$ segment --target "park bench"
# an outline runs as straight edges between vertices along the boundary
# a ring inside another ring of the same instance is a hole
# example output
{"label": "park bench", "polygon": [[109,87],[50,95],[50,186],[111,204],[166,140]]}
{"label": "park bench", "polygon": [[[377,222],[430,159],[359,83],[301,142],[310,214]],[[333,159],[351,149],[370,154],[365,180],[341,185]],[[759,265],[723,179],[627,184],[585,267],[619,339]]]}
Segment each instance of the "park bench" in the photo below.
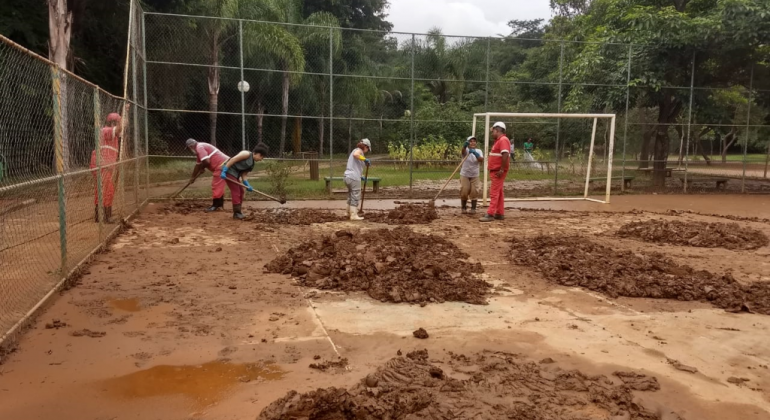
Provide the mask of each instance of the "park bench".
{"label": "park bench", "polygon": [[[697,178],[687,177],[686,181],[688,189],[693,183],[716,182],[716,189],[725,189],[726,185],[730,178],[705,177],[695,177]],[[685,184],[685,177],[679,177],[680,181]]]}
{"label": "park bench", "polygon": [[[633,180],[636,178],[632,176],[625,176],[623,177],[619,176],[618,176],[610,178],[614,181],[617,180],[621,180],[624,182],[625,188],[630,188]],[[599,182],[606,182],[607,177],[598,177],[594,178],[590,178],[589,181],[589,185],[590,183]]]}
{"label": "park bench", "polygon": [[[666,168],[665,171],[665,176],[669,178],[672,177],[672,172],[683,172],[685,168]],[[642,168],[640,169],[636,169],[636,171],[642,173],[651,174],[654,172],[654,168]]]}
{"label": "park bench", "polygon": [[[325,177],[324,180],[325,180],[326,188],[329,193],[333,193],[331,186],[333,181],[344,181],[344,177]],[[373,186],[372,192],[376,194],[379,190],[379,185],[382,178],[369,177],[368,180]]]}

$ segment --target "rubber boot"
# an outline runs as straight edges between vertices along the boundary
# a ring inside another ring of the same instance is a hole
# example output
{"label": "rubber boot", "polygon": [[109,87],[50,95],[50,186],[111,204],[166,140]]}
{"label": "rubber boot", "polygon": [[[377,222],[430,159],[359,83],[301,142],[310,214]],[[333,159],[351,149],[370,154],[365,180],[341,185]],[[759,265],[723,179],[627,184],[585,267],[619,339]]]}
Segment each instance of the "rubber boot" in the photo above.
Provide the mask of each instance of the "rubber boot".
{"label": "rubber boot", "polygon": [[113,223],[111,216],[112,216],[112,208],[111,206],[109,207],[104,207],[104,215],[105,223]]}
{"label": "rubber boot", "polygon": [[244,219],[244,215],[242,213],[242,205],[240,204],[235,205],[234,203],[233,208],[233,219],[241,220]]}
{"label": "rubber boot", "polygon": [[472,200],[471,203],[471,208],[470,212],[471,214],[475,214],[476,212],[477,204],[477,200]]}
{"label": "rubber boot", "polygon": [[491,222],[495,220],[494,216],[487,214],[486,214],[481,218],[478,220],[481,222]]}
{"label": "rubber boot", "polygon": [[99,214],[99,207],[97,204],[95,207],[95,217],[94,219],[95,223],[99,223],[100,219]]}
{"label": "rubber boot", "polygon": [[494,216],[495,221],[496,220],[503,220],[505,219],[504,215],[496,214]]}
{"label": "rubber boot", "polygon": [[205,212],[213,212],[218,210],[222,210],[224,206],[224,197],[220,197],[222,198],[217,198],[213,199],[212,204],[212,206],[206,209]]}
{"label": "rubber boot", "polygon": [[349,206],[350,214],[350,221],[361,221],[365,218],[358,216],[358,211],[357,207],[353,206]]}
{"label": "rubber boot", "polygon": [[467,200],[461,200],[461,212],[462,214],[466,214],[467,212]]}

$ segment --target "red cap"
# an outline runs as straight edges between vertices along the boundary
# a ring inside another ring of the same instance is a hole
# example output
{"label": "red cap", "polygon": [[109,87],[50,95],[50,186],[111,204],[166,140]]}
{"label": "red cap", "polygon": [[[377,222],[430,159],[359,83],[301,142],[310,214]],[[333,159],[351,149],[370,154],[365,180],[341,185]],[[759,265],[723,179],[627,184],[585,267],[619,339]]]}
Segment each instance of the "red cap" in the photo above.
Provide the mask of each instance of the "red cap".
{"label": "red cap", "polygon": [[121,120],[121,118],[119,114],[115,113],[110,113],[107,117],[107,122],[115,121],[120,122]]}

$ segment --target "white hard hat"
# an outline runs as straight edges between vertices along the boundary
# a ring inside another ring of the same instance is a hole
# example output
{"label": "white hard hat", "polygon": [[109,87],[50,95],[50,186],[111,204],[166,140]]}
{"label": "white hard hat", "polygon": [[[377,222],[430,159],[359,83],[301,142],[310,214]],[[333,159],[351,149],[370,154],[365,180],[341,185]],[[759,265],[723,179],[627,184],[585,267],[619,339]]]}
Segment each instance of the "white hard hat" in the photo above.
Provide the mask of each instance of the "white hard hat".
{"label": "white hard hat", "polygon": [[361,143],[365,144],[370,150],[371,148],[371,143],[369,139],[367,138],[365,138],[361,140]]}
{"label": "white hard hat", "polygon": [[501,128],[504,132],[506,129],[506,125],[502,122],[495,122],[492,127],[493,128]]}
{"label": "white hard hat", "polygon": [[472,140],[476,140],[476,137],[474,136],[469,136],[466,141],[470,142]]}

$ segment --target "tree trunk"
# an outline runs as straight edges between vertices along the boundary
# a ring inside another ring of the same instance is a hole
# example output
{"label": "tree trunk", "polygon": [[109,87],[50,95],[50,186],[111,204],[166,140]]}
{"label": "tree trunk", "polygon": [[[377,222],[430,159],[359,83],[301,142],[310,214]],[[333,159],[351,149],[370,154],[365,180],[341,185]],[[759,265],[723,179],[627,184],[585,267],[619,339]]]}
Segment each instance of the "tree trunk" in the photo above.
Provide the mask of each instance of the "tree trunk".
{"label": "tree trunk", "polygon": [[650,130],[643,132],[643,136],[639,159],[639,169],[644,169],[649,168],[650,148],[654,135],[657,130],[657,125],[654,125]]}
{"label": "tree trunk", "polygon": [[695,153],[700,153],[703,157],[707,165],[711,165],[711,158],[705,153],[705,149],[702,144],[702,139],[701,141],[702,136],[707,134],[710,130],[710,127],[705,127],[697,133],[694,140],[695,146]]}
{"label": "tree trunk", "polygon": [[682,166],[681,165],[684,159],[684,154],[690,153],[689,152],[689,150],[685,150],[684,147],[684,140],[683,129],[681,125],[677,125],[676,127],[675,125],[675,130],[677,133],[679,137],[679,141],[680,143],[679,148],[678,161],[678,165]]}
{"label": "tree trunk", "polygon": [[295,121],[293,133],[293,153],[296,158],[301,154],[301,144],[302,142],[301,138],[302,134],[302,117],[299,116],[295,117]]}
{"label": "tree trunk", "polygon": [[666,169],[670,145],[670,139],[668,133],[668,129],[669,125],[677,120],[682,107],[682,102],[669,92],[664,92],[663,96],[659,104],[659,109],[658,124],[655,136],[653,172],[653,186],[662,188],[665,187],[666,175]]}
{"label": "tree trunk", "polygon": [[730,148],[737,139],[737,132],[735,127],[732,127],[729,133],[724,137],[723,142],[724,146],[721,154],[722,162],[724,165],[727,161],[727,157],[726,159],[728,149]]}
{"label": "tree trunk", "polygon": [[348,110],[349,121],[348,130],[348,152],[349,154],[352,150],[352,105],[349,105]]}
{"label": "tree trunk", "polygon": [[220,86],[220,70],[218,66],[219,48],[219,32],[216,28],[212,33],[210,48],[211,67],[209,68],[208,73],[209,103],[210,135],[210,143],[215,146],[217,145],[218,97]]}
{"label": "tree trunk", "polygon": [[257,122],[257,142],[262,144],[263,140],[263,123],[265,108],[264,104],[260,101],[257,106],[257,116],[256,114]]}
{"label": "tree trunk", "polygon": [[[67,69],[67,65],[70,48],[70,44],[73,18],[72,11],[68,9],[67,0],[48,0],[49,18],[49,59],[55,63],[62,69]],[[67,172],[69,169],[69,164],[70,154],[68,136],[69,130],[67,82],[68,78],[65,74],[60,74],[60,107],[62,127],[61,126],[62,144],[62,171]],[[53,167],[57,168],[56,156],[54,156],[54,163]]]}
{"label": "tree trunk", "polygon": [[286,132],[288,114],[289,98],[290,75],[286,70],[284,65],[283,81],[282,86],[282,114],[281,133],[279,150],[280,156],[283,156],[285,150]]}
{"label": "tree trunk", "polygon": [[324,83],[321,83],[320,86],[320,116],[318,120],[318,130],[319,136],[318,151],[318,155],[319,159],[323,156],[325,135],[325,123],[324,119],[325,101],[325,93],[326,89]]}

